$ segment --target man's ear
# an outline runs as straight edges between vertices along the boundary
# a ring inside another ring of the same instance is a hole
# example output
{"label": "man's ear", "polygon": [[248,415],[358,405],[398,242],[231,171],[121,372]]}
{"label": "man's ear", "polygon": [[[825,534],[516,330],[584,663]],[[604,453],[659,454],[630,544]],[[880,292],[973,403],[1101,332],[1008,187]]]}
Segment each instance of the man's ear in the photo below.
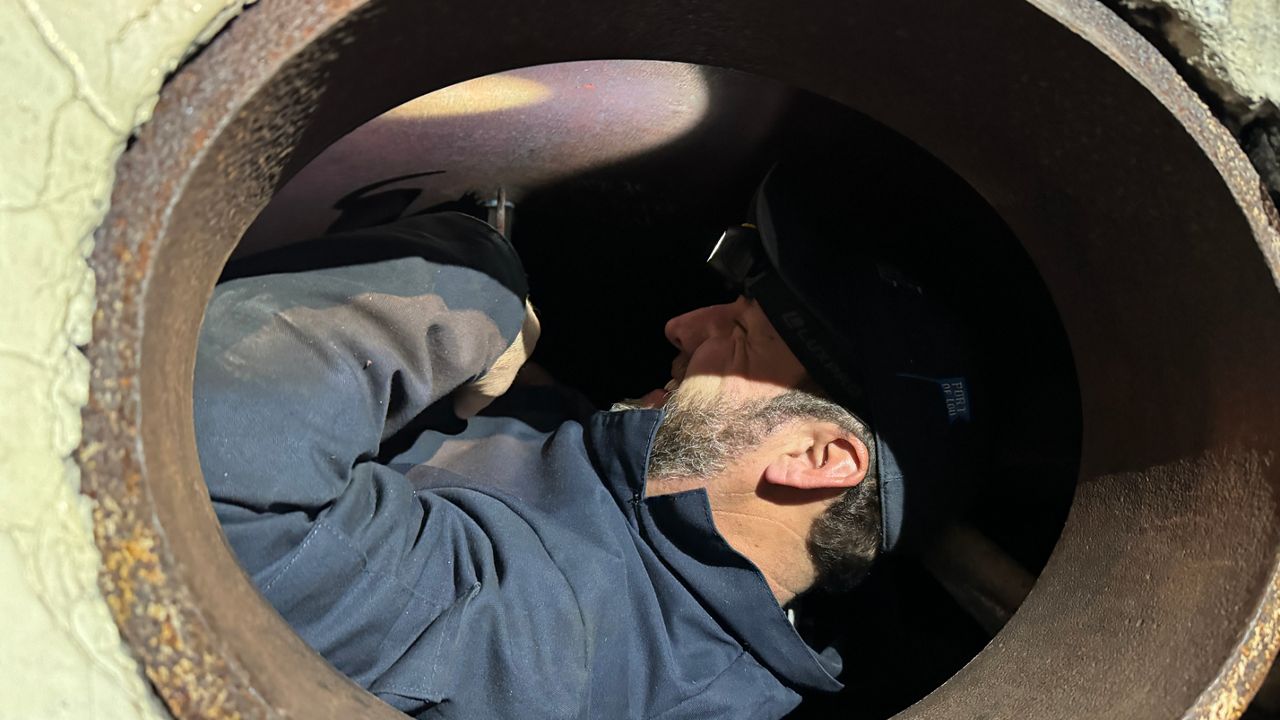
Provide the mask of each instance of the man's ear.
{"label": "man's ear", "polygon": [[786,450],[773,459],[764,471],[764,479],[771,484],[799,489],[852,488],[866,477],[870,455],[867,445],[856,436],[830,423],[815,422],[796,425],[793,437]]}

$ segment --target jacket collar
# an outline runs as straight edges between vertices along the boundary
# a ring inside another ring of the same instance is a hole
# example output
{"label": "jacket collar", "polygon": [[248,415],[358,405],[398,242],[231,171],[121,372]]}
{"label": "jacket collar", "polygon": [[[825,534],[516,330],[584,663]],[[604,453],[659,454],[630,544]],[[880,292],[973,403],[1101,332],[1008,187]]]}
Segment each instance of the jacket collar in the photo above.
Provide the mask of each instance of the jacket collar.
{"label": "jacket collar", "polygon": [[842,664],[833,648],[817,654],[800,637],[777,602],[762,573],[749,560],[733,549],[715,528],[708,496],[704,488],[648,498],[645,493],[645,473],[656,430],[662,418],[662,410],[630,410],[598,413],[587,422],[588,450],[608,489],[636,524],[642,536],[667,566],[681,578],[687,588],[738,642],[783,682],[799,690],[837,691],[843,687],[835,678]]}

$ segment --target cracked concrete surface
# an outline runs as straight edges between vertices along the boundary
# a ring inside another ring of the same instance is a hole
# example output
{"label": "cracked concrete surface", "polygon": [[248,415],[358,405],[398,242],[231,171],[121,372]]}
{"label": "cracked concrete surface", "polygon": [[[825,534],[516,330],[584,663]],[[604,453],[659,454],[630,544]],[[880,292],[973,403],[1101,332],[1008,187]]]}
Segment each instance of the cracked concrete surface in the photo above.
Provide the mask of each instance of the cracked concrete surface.
{"label": "cracked concrete surface", "polygon": [[95,582],[100,559],[92,540],[88,500],[79,494],[79,470],[70,457],[80,438],[80,409],[86,399],[89,367],[77,347],[90,341],[94,279],[84,260],[108,203],[115,163],[130,132],[149,117],[162,82],[187,53],[204,42],[242,8],[240,0],[0,0],[0,116],[6,119],[0,142],[0,318],[0,500],[0,614],[5,628],[0,646],[0,719],[167,718],[122,642]]}
{"label": "cracked concrete surface", "polygon": [[1247,155],[1270,190],[1274,200],[1280,203],[1280,0],[1102,0],[1124,10],[1128,20],[1138,26],[1154,29],[1166,52],[1181,56],[1193,86],[1210,100],[1220,120],[1235,133]]}
{"label": "cracked concrete surface", "polygon": [[1280,97],[1280,0],[1122,0],[1122,5],[1137,9],[1160,9],[1166,14],[1160,29],[1187,62],[1202,74],[1209,88],[1222,99],[1240,121],[1247,122],[1260,112],[1274,112]]}

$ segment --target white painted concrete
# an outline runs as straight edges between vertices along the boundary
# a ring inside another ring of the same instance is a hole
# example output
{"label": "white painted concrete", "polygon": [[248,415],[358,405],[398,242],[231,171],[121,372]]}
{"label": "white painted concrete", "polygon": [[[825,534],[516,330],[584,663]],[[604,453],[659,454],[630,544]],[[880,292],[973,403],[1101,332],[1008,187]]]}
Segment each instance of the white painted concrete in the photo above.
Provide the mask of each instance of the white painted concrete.
{"label": "white painted concrete", "polygon": [[1178,51],[1204,74],[1218,94],[1223,96],[1245,120],[1267,103],[1280,104],[1280,0],[1123,0],[1127,6],[1143,8],[1162,7],[1171,13],[1175,19],[1163,29]]}
{"label": "white painted concrete", "polygon": [[242,7],[240,0],[0,0],[0,204],[0,629],[0,719],[26,720],[162,718],[168,715],[152,694],[121,639],[95,582],[100,560],[92,540],[88,500],[78,494],[79,470],[69,457],[80,439],[80,410],[87,393],[88,365],[76,346],[90,342],[93,278],[84,260],[107,205],[114,165],[131,130],[149,117],[163,79],[188,51],[213,34]]}

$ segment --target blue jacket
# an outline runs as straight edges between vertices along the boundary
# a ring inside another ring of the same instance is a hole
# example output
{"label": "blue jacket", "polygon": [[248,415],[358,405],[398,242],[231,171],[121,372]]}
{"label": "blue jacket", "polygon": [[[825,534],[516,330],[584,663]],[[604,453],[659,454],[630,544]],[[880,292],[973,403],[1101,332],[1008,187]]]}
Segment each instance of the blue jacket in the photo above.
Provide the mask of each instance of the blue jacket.
{"label": "blue jacket", "polygon": [[645,465],[660,411],[599,412],[570,419],[569,406],[550,388],[516,388],[482,415],[463,424],[439,400],[486,369],[516,336],[522,320],[523,272],[509,243],[485,224],[461,214],[423,216],[336,239],[341,247],[368,247],[393,240],[418,252],[366,263],[240,278],[220,285],[207,311],[198,352],[195,389],[196,430],[205,479],[227,538],[258,588],[307,642],[341,671],[393,706],[418,717],[503,718],[778,718],[793,708],[804,690],[837,690],[838,657],[812,652],[788,622],[758,570],[717,534],[705,491],[645,497]]}

